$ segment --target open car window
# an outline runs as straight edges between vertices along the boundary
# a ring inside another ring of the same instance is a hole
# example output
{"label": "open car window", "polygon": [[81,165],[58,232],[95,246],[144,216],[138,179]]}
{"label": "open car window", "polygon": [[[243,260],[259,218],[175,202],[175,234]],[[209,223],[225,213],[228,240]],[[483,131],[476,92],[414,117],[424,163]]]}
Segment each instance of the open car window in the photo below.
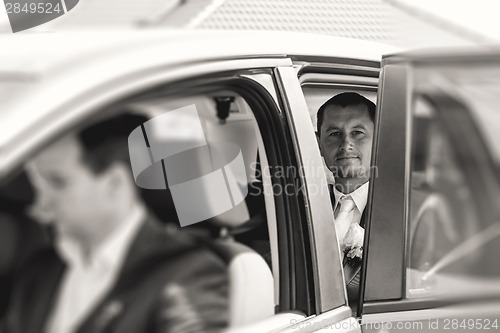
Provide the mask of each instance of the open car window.
{"label": "open car window", "polygon": [[434,67],[435,66],[416,68],[416,87],[420,93],[413,104],[413,133],[408,252],[406,294],[407,298],[422,298],[439,296],[460,296],[474,297],[500,293],[500,271],[495,258],[500,249],[500,221],[498,211],[499,187],[499,152],[497,143],[500,137],[500,112],[497,101],[499,67],[485,64],[471,68],[458,68],[454,66]]}
{"label": "open car window", "polygon": [[[67,133],[79,131],[101,120],[110,119],[121,114],[140,114],[147,118],[143,125],[135,130],[139,135],[140,153],[131,155],[134,180],[140,189],[141,195],[153,213],[165,224],[180,225],[189,232],[216,240],[233,240],[249,247],[263,259],[268,273],[262,274],[255,270],[239,273],[240,279],[250,279],[253,283],[265,280],[257,293],[241,284],[235,292],[251,293],[252,299],[266,300],[266,306],[256,307],[248,313],[256,320],[293,311],[294,317],[303,317],[316,313],[315,288],[311,265],[304,199],[300,194],[302,186],[298,172],[288,172],[299,170],[289,128],[281,110],[272,84],[273,76],[265,69],[258,73],[241,72],[243,79],[232,72],[172,83],[165,83],[122,96],[96,108],[65,110],[68,115],[77,110],[78,115],[50,132],[29,151],[28,158]],[[174,155],[172,151],[181,155],[191,150],[193,156],[187,156],[189,163],[179,163],[185,166],[178,177],[171,181],[165,171],[168,165],[158,161],[154,154]],[[187,223],[179,213],[173,187],[183,187],[193,181],[199,183],[184,188],[184,203],[182,210],[189,214],[196,212],[198,216]],[[235,146],[234,154],[221,161],[217,161],[218,147],[221,143]],[[26,211],[43,211],[43,202],[35,200],[35,204],[26,206]],[[202,177],[219,174],[219,182],[203,184]],[[237,304],[229,313],[248,308]],[[59,115],[47,113],[46,118],[56,119]],[[251,277],[257,273],[257,280]],[[24,158],[18,163],[26,163]],[[239,167],[233,168],[235,162]]]}

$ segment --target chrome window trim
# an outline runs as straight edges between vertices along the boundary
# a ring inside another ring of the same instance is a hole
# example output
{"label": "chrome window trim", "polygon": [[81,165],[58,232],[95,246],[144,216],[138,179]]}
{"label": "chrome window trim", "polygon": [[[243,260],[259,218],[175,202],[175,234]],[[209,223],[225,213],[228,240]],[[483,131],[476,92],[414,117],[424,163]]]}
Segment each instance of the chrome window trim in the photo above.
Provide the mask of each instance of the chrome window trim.
{"label": "chrome window trim", "polygon": [[421,320],[426,320],[426,321],[437,318],[448,319],[463,316],[470,318],[480,318],[486,316],[499,316],[500,301],[498,299],[480,303],[460,304],[455,304],[434,308],[429,308],[413,310],[407,310],[376,313],[364,314],[362,317],[362,324],[371,323],[378,323],[399,322]]}
{"label": "chrome window trim", "polygon": [[[352,310],[347,306],[342,306],[333,310],[323,313],[319,315],[306,318],[302,321],[294,321],[290,327],[277,331],[277,333],[289,333],[298,332],[305,333],[323,331],[321,330],[329,331],[336,330],[334,331],[351,332],[357,332],[361,333],[361,327],[356,319],[352,317]],[[349,327],[355,327],[351,331]]]}
{"label": "chrome window trim", "polygon": [[[319,150],[306,103],[295,69],[290,65],[289,67],[279,67],[275,70],[278,83],[278,90],[283,96],[285,113],[290,125],[300,173],[300,177],[305,189],[306,211],[310,241],[316,300],[316,313],[322,313],[346,304],[346,293],[339,246],[336,237],[333,224],[333,215],[328,188]],[[319,195],[312,195],[315,189],[321,191]],[[315,175],[315,170],[320,172]]]}
{"label": "chrome window trim", "polygon": [[[262,171],[262,178],[264,195],[265,207],[268,227],[271,255],[272,274],[274,281],[274,304],[278,306],[280,297],[280,272],[279,257],[278,234],[277,218],[275,201],[273,195],[272,180],[269,174]],[[260,129],[257,125],[255,129],[257,140],[258,148],[261,153],[260,155],[260,160],[264,168],[269,166],[268,156]],[[250,76],[244,76],[249,79],[252,79],[258,82],[262,80],[261,76],[256,80]],[[273,89],[274,92],[273,97],[277,98],[275,89]],[[252,116],[255,118],[252,112]]]}
{"label": "chrome window trim", "polygon": [[[239,327],[231,328],[224,331],[224,333],[244,333],[267,332],[279,332],[294,323],[302,322],[306,317],[304,314],[296,312],[283,312],[272,316],[253,324]],[[297,333],[297,330],[293,331]]]}
{"label": "chrome window trim", "polygon": [[371,87],[377,87],[378,83],[378,77],[370,77],[354,75],[336,74],[314,73],[306,73],[300,76],[300,82],[302,85],[317,84],[332,85],[330,84],[339,85],[343,84],[348,85],[355,85]]}
{"label": "chrome window trim", "polygon": [[377,87],[375,86],[358,85],[354,84],[347,84],[327,83],[307,82],[302,85],[303,87],[310,88],[317,88],[326,89],[328,88],[340,90],[349,90],[362,91],[377,92]]}

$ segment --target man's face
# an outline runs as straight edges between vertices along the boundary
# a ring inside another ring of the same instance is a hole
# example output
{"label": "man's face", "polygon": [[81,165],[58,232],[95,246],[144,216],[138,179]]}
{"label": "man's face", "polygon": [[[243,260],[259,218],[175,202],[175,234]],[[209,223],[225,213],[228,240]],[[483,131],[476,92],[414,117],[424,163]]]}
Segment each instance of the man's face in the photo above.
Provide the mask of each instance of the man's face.
{"label": "man's face", "polygon": [[368,108],[364,105],[349,105],[344,108],[337,105],[332,105],[325,110],[322,126],[319,130],[320,136],[319,141],[320,149],[326,164],[333,174],[337,181],[341,178],[360,178],[367,181],[369,179],[371,152],[373,138],[374,126],[373,122],[370,118]]}
{"label": "man's face", "polygon": [[38,208],[55,223],[57,231],[73,237],[78,237],[83,233],[88,233],[89,228],[99,228],[106,205],[106,182],[104,176],[95,175],[81,160],[82,152],[81,148],[75,137],[69,136],[60,140],[38,155],[28,164],[27,172],[36,190]]}

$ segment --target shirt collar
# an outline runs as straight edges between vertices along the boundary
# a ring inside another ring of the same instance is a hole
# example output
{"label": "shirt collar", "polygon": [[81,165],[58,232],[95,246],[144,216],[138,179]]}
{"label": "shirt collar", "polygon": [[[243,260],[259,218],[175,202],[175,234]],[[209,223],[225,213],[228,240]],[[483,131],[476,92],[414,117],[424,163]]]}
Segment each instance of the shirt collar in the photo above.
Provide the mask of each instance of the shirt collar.
{"label": "shirt collar", "polygon": [[129,247],[129,246],[145,218],[146,214],[145,210],[143,206],[135,206],[130,215],[119,228],[106,239],[100,247],[96,249],[95,256],[112,265],[117,265],[123,260]]}
{"label": "shirt collar", "polygon": [[131,213],[128,218],[105,239],[90,255],[90,260],[85,261],[82,250],[77,241],[72,238],[61,235],[56,239],[56,249],[63,259],[71,266],[76,265],[81,266],[97,264],[102,264],[110,268],[119,265],[124,258],[130,244],[146,216],[146,212],[144,207],[138,205],[133,208]]}
{"label": "shirt collar", "polygon": [[354,202],[358,211],[362,213],[364,210],[366,206],[369,186],[369,180],[357,189],[349,194],[345,194],[339,191],[335,188],[335,185],[333,185],[333,189],[335,198],[335,203],[334,212],[336,208],[340,198],[343,196],[350,196]]}

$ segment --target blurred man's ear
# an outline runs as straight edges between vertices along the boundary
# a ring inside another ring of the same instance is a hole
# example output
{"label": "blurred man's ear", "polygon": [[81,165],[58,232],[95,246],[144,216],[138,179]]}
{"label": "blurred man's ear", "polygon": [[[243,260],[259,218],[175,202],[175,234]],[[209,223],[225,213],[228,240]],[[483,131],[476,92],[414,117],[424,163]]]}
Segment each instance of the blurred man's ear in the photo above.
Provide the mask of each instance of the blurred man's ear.
{"label": "blurred man's ear", "polygon": [[315,132],[316,137],[318,146],[319,146],[320,152],[321,152],[320,137],[318,132]]}
{"label": "blurred man's ear", "polygon": [[124,165],[125,164],[120,162],[116,162],[110,165],[106,171],[106,176],[108,184],[107,184],[111,194],[115,194],[116,192],[125,191],[130,185],[131,187],[132,179],[131,172],[128,167]]}

